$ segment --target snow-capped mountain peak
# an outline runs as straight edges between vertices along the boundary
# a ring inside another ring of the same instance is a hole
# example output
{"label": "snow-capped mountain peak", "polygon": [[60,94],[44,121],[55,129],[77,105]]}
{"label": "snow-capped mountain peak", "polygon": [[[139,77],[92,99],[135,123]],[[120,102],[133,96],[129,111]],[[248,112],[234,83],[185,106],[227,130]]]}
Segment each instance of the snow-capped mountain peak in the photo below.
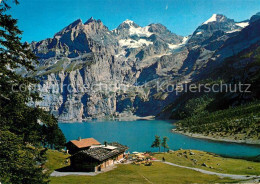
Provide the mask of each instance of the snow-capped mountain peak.
{"label": "snow-capped mountain peak", "polygon": [[209,24],[207,23],[211,22],[217,21],[217,14],[213,14],[211,18],[204,22],[203,24]]}
{"label": "snow-capped mountain peak", "polygon": [[213,14],[208,20],[203,23],[204,24],[206,24],[214,22],[223,22],[227,20],[227,19],[224,15],[218,14]]}
{"label": "snow-capped mountain peak", "polygon": [[126,19],[123,23],[131,25],[134,23],[132,20]]}
{"label": "snow-capped mountain peak", "polygon": [[128,33],[126,34],[131,36],[135,35],[141,37],[148,37],[152,35],[152,34],[149,30],[149,28],[150,26],[141,27],[131,20],[127,20],[129,19],[126,20],[119,25],[114,31],[113,29],[113,32],[119,34],[123,32],[124,32]]}

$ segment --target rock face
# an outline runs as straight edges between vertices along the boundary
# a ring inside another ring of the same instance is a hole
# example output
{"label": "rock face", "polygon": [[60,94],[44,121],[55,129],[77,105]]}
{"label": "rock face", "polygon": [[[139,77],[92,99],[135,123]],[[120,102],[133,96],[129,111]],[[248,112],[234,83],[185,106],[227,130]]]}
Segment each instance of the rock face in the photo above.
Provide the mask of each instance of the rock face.
{"label": "rock face", "polygon": [[177,98],[176,92],[169,89],[169,84],[181,84],[190,82],[203,70],[207,67],[209,61],[214,57],[218,59],[216,53],[220,53],[218,57],[225,58],[227,54],[220,49],[233,39],[239,39],[248,27],[256,25],[258,21],[258,14],[252,20],[239,23],[222,15],[213,15],[210,19],[197,28],[193,34],[187,37],[179,36],[171,32],[164,26],[160,24],[151,24],[142,28],[132,21],[126,20],[115,29],[111,31],[99,20],[91,18],[84,23],[80,20],[77,20],[60,31],[51,38],[38,42],[31,42],[32,51],[39,57],[39,63],[36,67],[36,72],[27,74],[35,77],[41,81],[39,89],[43,100],[35,104],[50,111],[62,121],[80,121],[91,118],[122,118],[134,115],[141,116],[156,115],[166,106]]}

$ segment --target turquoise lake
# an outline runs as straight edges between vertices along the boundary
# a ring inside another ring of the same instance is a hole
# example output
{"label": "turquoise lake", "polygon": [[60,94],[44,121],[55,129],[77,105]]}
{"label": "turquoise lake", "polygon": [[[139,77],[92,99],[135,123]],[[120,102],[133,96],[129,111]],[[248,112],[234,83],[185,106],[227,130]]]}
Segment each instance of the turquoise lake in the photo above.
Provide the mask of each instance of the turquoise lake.
{"label": "turquoise lake", "polygon": [[173,133],[171,131],[172,128],[174,128],[173,122],[157,120],[153,121],[93,121],[81,123],[58,123],[61,129],[65,135],[67,141],[77,139],[78,137],[85,138],[92,137],[96,139],[103,144],[104,141],[111,142],[118,142],[128,146],[130,152],[136,151],[140,152],[149,151],[157,151],[159,150],[150,147],[154,139],[155,135],[163,136],[167,136],[169,139],[168,144],[171,150],[181,149],[193,149],[216,153],[227,156],[236,157],[255,156],[260,155],[260,146],[220,142],[211,141],[200,139],[193,138],[179,134]]}

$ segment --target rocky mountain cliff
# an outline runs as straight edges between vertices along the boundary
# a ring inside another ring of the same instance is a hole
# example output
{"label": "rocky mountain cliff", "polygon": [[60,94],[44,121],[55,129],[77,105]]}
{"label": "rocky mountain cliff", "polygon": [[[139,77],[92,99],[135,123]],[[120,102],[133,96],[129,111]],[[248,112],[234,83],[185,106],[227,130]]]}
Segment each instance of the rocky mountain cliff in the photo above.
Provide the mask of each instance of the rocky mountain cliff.
{"label": "rocky mountain cliff", "polygon": [[[35,104],[50,111],[62,121],[68,121],[72,122],[100,118],[132,118],[145,116],[156,115],[166,106],[178,98],[175,91],[170,84],[177,84],[189,83],[202,74],[215,63],[221,62],[225,58],[239,51],[260,39],[258,14],[252,17],[250,21],[237,22],[222,15],[214,14],[211,18],[196,29],[192,35],[185,37],[174,34],[161,24],[152,24],[142,27],[130,20],[126,20],[115,29],[111,31],[101,21],[91,18],[84,23],[80,20],[75,21],[57,33],[51,38],[38,42],[31,43],[32,50],[39,58],[39,63],[36,67],[36,72],[27,74],[41,80],[39,89],[43,100]],[[246,43],[242,39],[251,32]],[[231,44],[233,49],[230,50]]]}

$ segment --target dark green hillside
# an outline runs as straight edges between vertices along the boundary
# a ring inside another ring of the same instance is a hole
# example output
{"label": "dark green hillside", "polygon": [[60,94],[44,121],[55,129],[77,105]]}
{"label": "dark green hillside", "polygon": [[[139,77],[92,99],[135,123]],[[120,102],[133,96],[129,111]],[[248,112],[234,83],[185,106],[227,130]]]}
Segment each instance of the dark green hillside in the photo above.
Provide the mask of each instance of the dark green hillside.
{"label": "dark green hillside", "polygon": [[241,105],[233,108],[231,107],[227,109],[223,110],[216,111],[211,113],[205,112],[199,113],[178,122],[178,126],[177,130],[180,130],[185,132],[198,133],[202,134],[207,135],[230,136],[234,137],[236,139],[245,139],[260,140],[260,104],[258,100],[257,102],[246,104],[248,105]]}
{"label": "dark green hillside", "polygon": [[[243,51],[237,55],[226,59],[222,66],[221,66],[210,73],[210,77],[196,82],[196,84],[207,84],[212,87],[215,84],[230,84],[233,86],[240,84],[250,84],[249,93],[236,91],[236,92],[225,91],[216,93],[217,92],[203,92],[203,87],[201,92],[193,93],[190,92],[184,93],[172,104],[165,109],[163,113],[169,113],[171,119],[179,119],[177,130],[181,130],[195,133],[224,135],[236,135],[241,138],[246,139],[246,138],[259,139],[260,122],[259,118],[260,106],[259,100],[260,96],[260,88],[259,84],[260,78],[260,44],[258,43]],[[242,86],[243,92],[248,86]]]}

